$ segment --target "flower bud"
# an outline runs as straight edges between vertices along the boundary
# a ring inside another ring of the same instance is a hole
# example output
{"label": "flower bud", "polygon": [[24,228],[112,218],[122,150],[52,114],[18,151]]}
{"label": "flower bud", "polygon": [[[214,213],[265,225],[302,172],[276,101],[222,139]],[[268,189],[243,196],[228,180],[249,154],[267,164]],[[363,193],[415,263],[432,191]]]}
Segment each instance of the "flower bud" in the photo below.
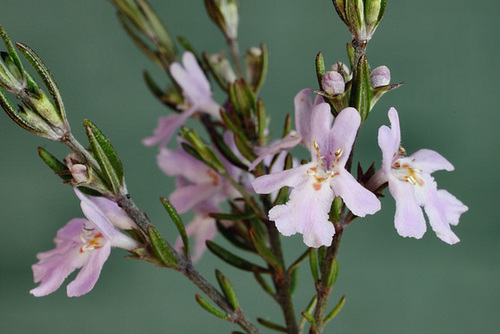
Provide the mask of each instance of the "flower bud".
{"label": "flower bud", "polygon": [[345,64],[341,62],[336,62],[338,63],[333,64],[331,68],[331,70],[339,73],[343,76],[345,82],[347,82],[351,80],[352,78],[352,74],[346,64]]}
{"label": "flower bud", "polygon": [[239,15],[238,11],[239,7],[238,0],[205,0],[205,4],[209,15],[213,21],[221,30],[227,38],[232,40],[237,38],[238,27],[239,19]]}
{"label": "flower bud", "polygon": [[0,87],[10,90],[17,94],[25,88],[24,85],[25,80],[21,72],[20,72],[11,56],[5,52],[1,52],[1,56],[4,63],[0,62]]}
{"label": "flower bud", "polygon": [[74,187],[82,187],[93,190],[101,194],[105,194],[109,193],[109,189],[107,187],[103,182],[101,177],[95,172],[95,170],[86,163],[74,153],[71,153],[66,156],[65,162],[68,169],[71,174],[72,179],[64,181]]}
{"label": "flower bud", "polygon": [[341,94],[344,92],[345,86],[344,77],[339,73],[335,71],[327,71],[324,75],[322,79],[322,85],[323,91],[329,95],[333,96],[336,95]]}
{"label": "flower bud", "polygon": [[85,184],[89,182],[89,174],[87,166],[84,165],[77,156],[75,153],[69,153],[66,158],[66,164],[72,176],[74,181],[74,185],[80,185]]}
{"label": "flower bud", "polygon": [[10,117],[19,125],[25,129],[42,137],[57,141],[61,141],[64,137],[70,133],[70,128],[66,118],[62,98],[55,82],[48,69],[34,51],[26,45],[21,43],[15,43],[15,45],[24,56],[29,60],[33,67],[40,76],[48,89],[52,97],[52,102],[49,98],[32,77],[23,67],[12,42],[4,30],[0,25],[0,36],[3,40],[8,52],[2,52],[1,55],[3,62],[0,61],[0,87],[10,92],[22,100],[17,111],[1,90],[0,92],[0,104]]}
{"label": "flower bud", "polygon": [[227,83],[233,83],[237,78],[235,73],[230,63],[223,52],[219,54],[214,54],[210,55],[209,60],[213,68]]}
{"label": "flower bud", "polygon": [[380,66],[376,68],[370,73],[370,84],[372,88],[374,88],[389,85],[391,76],[390,75],[390,71],[388,67],[384,66]]}
{"label": "flower bud", "polygon": [[267,69],[268,57],[266,45],[262,44],[261,47],[262,48],[254,47],[249,48],[245,57],[246,73],[247,82],[254,88],[254,91],[258,91],[262,85],[264,81],[267,74]]}
{"label": "flower bud", "polygon": [[354,39],[360,42],[363,41],[369,41],[381,20],[385,10],[387,0],[333,0],[333,4],[337,12],[340,17],[348,27]]}

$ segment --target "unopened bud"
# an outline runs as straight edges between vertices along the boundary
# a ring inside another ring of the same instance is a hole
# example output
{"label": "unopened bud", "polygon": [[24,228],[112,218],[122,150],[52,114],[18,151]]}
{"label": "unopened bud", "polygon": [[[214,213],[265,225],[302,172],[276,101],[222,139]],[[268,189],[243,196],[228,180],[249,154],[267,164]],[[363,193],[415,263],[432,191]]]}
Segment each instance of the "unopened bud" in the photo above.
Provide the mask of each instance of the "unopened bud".
{"label": "unopened bud", "polygon": [[263,43],[261,47],[262,48],[254,47],[249,48],[245,57],[246,73],[247,82],[254,88],[254,91],[258,91],[262,85],[264,81],[265,77],[267,73],[267,51],[266,47]]}
{"label": "unopened bud", "polygon": [[324,75],[322,79],[322,85],[323,91],[329,95],[333,96],[336,95],[341,94],[343,93],[345,88],[345,84],[343,76],[339,73],[335,71],[327,71]]}
{"label": "unopened bud", "polygon": [[370,85],[374,88],[389,85],[391,77],[389,68],[386,66],[380,66],[376,68],[370,73]]}
{"label": "unopened bud", "polygon": [[76,155],[77,154],[72,153],[67,155],[66,160],[66,164],[71,173],[72,176],[74,180],[74,185],[78,185],[85,184],[89,182],[89,175],[87,166],[80,162]]}
{"label": "unopened bud", "polygon": [[348,27],[354,39],[360,42],[363,41],[369,41],[381,20],[385,10],[387,0],[333,0],[333,3],[337,12],[340,17]]}
{"label": "unopened bud", "polygon": [[6,65],[0,64],[2,73],[6,80],[0,80],[1,81],[8,81],[4,83],[0,82],[0,85],[7,89],[14,85],[14,90],[20,90],[24,88],[23,84],[25,80],[21,72],[20,72],[11,56],[5,52],[1,52],[1,58]]}
{"label": "unopened bud", "polygon": [[221,30],[228,39],[236,39],[237,37],[239,19],[239,15],[238,11],[239,7],[238,0],[205,0],[205,4],[208,11],[209,15],[214,22]]}
{"label": "unopened bud", "polygon": [[69,127],[66,121],[62,119],[58,112],[53,104],[44,92],[40,89],[38,89],[38,96],[31,94],[27,94],[26,96],[22,96],[33,108],[41,116],[46,120],[55,128],[59,128],[63,130],[67,130],[69,133]]}
{"label": "unopened bud", "polygon": [[228,83],[233,83],[237,78],[235,73],[230,63],[223,52],[219,54],[212,54],[209,59],[211,64],[216,72]]}
{"label": "unopened bud", "polygon": [[331,68],[331,70],[339,73],[343,76],[345,82],[347,82],[351,80],[352,78],[352,74],[346,64],[345,64],[341,62],[336,62],[338,63],[333,64]]}

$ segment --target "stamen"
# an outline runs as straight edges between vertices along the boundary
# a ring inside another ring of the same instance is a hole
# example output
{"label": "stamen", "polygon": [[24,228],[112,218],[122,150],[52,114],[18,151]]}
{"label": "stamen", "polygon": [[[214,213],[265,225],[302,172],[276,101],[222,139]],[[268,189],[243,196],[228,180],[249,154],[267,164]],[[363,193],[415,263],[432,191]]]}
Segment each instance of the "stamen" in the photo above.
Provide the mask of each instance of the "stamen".
{"label": "stamen", "polygon": [[98,233],[94,234],[96,230],[95,228],[91,228],[87,226],[88,221],[87,223],[82,224],[82,232],[80,235],[80,239],[83,244],[80,249],[80,253],[84,253],[85,252],[90,251],[101,248],[103,246],[102,239],[104,239],[102,233]]}
{"label": "stamen", "polygon": [[407,154],[405,149],[401,146],[399,146],[399,150],[398,154],[401,155],[405,155]]}
{"label": "stamen", "polygon": [[391,168],[393,172],[394,176],[395,176],[400,180],[405,182],[409,182],[411,184],[415,186],[417,185],[422,186],[424,185],[424,181],[419,174],[423,172],[421,169],[412,165],[413,160],[409,161],[409,158],[402,158],[393,162]]}

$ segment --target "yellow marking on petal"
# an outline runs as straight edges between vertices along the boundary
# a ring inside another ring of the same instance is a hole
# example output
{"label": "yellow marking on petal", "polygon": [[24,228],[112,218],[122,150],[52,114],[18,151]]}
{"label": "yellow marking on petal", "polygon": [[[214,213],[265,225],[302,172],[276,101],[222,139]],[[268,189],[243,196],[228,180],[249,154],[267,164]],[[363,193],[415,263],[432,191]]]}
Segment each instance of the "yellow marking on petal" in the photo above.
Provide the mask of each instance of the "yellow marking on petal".
{"label": "yellow marking on petal", "polygon": [[321,189],[322,185],[321,183],[315,183],[314,182],[313,187],[315,191],[319,191]]}
{"label": "yellow marking on petal", "polygon": [[212,183],[214,186],[218,186],[219,184],[219,180],[218,176],[214,171],[210,169],[211,170],[207,170],[207,172],[208,176],[212,179]]}

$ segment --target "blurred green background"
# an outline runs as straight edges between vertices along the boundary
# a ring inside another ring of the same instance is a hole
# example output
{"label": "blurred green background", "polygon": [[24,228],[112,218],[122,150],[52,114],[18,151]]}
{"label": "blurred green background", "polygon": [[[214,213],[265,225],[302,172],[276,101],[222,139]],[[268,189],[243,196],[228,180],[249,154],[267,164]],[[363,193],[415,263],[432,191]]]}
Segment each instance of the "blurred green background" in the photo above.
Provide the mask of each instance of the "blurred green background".
{"label": "blurred green background", "polygon": [[[440,172],[435,174],[439,187],[448,190],[470,207],[454,230],[462,241],[453,247],[443,243],[429,230],[422,240],[405,239],[397,235],[393,225],[394,204],[391,198],[383,199],[383,211],[374,217],[356,221],[344,234],[340,252],[340,274],[331,302],[332,306],[343,294],[347,296],[346,306],[327,329],[326,333],[498,333],[500,325],[499,239],[498,109],[499,70],[498,17],[500,3],[492,0],[474,1],[389,0],[385,17],[368,47],[368,57],[372,68],[385,63],[391,70],[393,83],[405,81],[404,86],[384,97],[376,106],[359,139],[357,156],[364,166],[381,159],[376,140],[378,126],[388,124],[387,111],[392,105],[400,111],[404,147],[410,153],[422,148],[434,149],[451,161],[456,169],[454,173]],[[67,152],[63,147],[25,132],[2,113],[0,117],[0,185],[1,189],[0,278],[0,333],[227,333],[238,328],[209,315],[194,302],[196,288],[175,272],[155,268],[150,264],[124,259],[121,249],[112,253],[93,292],[79,298],[66,298],[65,285],[52,295],[37,299],[28,293],[34,286],[30,265],[36,261],[35,253],[51,249],[56,231],[73,217],[83,217],[76,196],[37,158],[36,147],[41,146],[63,158]],[[176,240],[175,229],[160,206],[158,196],[169,196],[173,183],[156,168],[154,148],[144,148],[139,140],[151,134],[158,117],[166,114],[166,110],[145,88],[141,72],[147,68],[159,82],[165,83],[165,77],[137,50],[119,25],[113,6],[108,1],[1,0],[0,21],[13,39],[30,45],[48,65],[59,84],[74,132],[84,142],[81,120],[91,119],[111,138],[124,163],[128,187],[136,202],[171,241]],[[273,118],[273,127],[277,134],[286,113],[293,113],[293,97],[302,87],[316,88],[313,57],[322,50],[327,64],[346,60],[345,44],[351,39],[328,0],[271,0],[247,1],[241,0],[241,49],[266,42],[270,51],[270,72],[261,96]],[[156,1],[150,1],[174,36],[182,35],[189,39],[199,51],[216,52],[223,47],[223,39],[205,15],[202,1]],[[250,276],[233,269],[206,253],[199,264],[200,270],[214,282],[213,268],[216,264],[236,286],[244,310],[253,318],[258,316],[280,322],[281,315],[267,295],[262,294]],[[313,292],[308,265],[302,266],[300,286],[294,297],[298,311],[302,311]],[[283,239],[289,254],[298,254],[304,247],[299,236]]]}

